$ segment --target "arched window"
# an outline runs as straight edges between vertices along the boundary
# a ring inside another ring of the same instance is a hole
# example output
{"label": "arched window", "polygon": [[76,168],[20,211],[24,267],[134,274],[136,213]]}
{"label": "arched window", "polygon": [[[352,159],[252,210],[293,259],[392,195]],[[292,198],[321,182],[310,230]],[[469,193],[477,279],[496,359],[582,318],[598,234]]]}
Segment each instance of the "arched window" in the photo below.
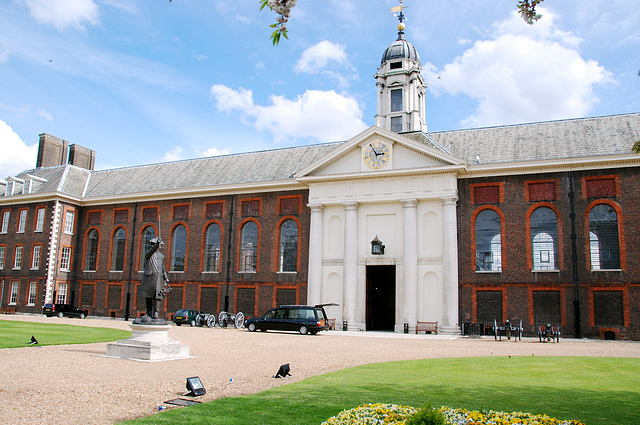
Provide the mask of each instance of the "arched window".
{"label": "arched window", "polygon": [[96,271],[99,236],[97,229],[93,229],[87,234],[87,239],[85,259],[85,265],[84,270],[89,271]]}
{"label": "arched window", "polygon": [[280,230],[279,268],[280,272],[297,272],[298,234],[298,227],[295,220],[289,219],[282,223]]}
{"label": "arched window", "polygon": [[605,204],[598,204],[593,207],[589,213],[590,246],[591,258],[591,270],[610,269],[620,269],[620,263],[619,240],[617,213],[612,206]]}
{"label": "arched window", "polygon": [[240,263],[239,272],[256,272],[257,254],[258,228],[256,223],[252,221],[248,221],[242,228],[241,235],[240,258]]}
{"label": "arched window", "polygon": [[171,271],[185,271],[186,249],[187,237],[187,233],[186,229],[184,225],[179,225],[174,228],[172,239]]}
{"label": "arched window", "polygon": [[476,271],[502,271],[501,239],[500,230],[500,226],[501,222],[498,213],[490,209],[486,209],[477,214],[475,226],[476,238]]}
{"label": "arched window", "polygon": [[123,228],[119,228],[114,235],[113,242],[111,271],[123,271],[124,269],[125,248],[126,244],[126,233]]}
{"label": "arched window", "polygon": [[140,268],[142,271],[145,267],[145,254],[152,246],[150,242],[155,236],[155,229],[151,226],[147,226],[142,233],[142,238],[140,258]]}
{"label": "arched window", "polygon": [[213,272],[219,271],[221,236],[221,229],[218,223],[213,223],[207,227],[205,236],[204,265],[204,271]]}
{"label": "arched window", "polygon": [[545,207],[540,207],[533,211],[530,218],[532,249],[532,260],[533,270],[558,270],[557,219],[555,212],[551,208]]}

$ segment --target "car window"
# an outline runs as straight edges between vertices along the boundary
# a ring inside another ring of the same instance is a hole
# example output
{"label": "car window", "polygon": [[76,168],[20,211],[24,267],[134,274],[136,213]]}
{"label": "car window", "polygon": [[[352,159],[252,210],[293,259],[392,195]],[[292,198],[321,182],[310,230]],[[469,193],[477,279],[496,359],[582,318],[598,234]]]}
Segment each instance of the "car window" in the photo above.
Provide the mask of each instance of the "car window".
{"label": "car window", "polygon": [[326,320],[326,316],[324,311],[323,308],[319,307],[315,309],[319,320]]}
{"label": "car window", "polygon": [[278,319],[288,319],[289,317],[289,310],[287,309],[277,309],[276,312],[275,318]]}
{"label": "car window", "polygon": [[265,319],[270,319],[274,318],[276,311],[277,310],[269,310],[264,316]]}

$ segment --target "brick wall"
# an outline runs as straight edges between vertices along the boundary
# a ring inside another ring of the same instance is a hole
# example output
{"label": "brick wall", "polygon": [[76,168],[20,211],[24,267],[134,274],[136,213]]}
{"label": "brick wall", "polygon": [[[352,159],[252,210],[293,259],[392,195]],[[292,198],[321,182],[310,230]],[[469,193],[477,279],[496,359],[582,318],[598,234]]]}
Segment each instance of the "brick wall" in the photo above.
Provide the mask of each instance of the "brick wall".
{"label": "brick wall", "polygon": [[[618,338],[640,339],[640,315],[628,307],[637,304],[640,293],[640,260],[636,254],[640,248],[640,211],[635,204],[640,194],[637,168],[573,172],[574,209],[575,213],[575,236],[577,256],[574,263],[572,255],[572,225],[569,192],[572,183],[568,172],[458,180],[459,195],[458,212],[459,254],[460,322],[477,321],[477,290],[499,290],[505,293],[502,320],[523,321],[526,333],[535,334],[533,289],[560,292],[562,310],[562,330],[565,335],[573,335],[576,328],[574,270],[575,265],[578,288],[580,312],[579,324],[582,335],[597,338],[603,337],[602,331],[594,322],[593,291],[621,288],[626,303],[623,307],[625,320],[624,326],[610,326]],[[597,203],[605,203],[615,209],[618,215],[621,270],[592,271],[589,244],[589,210]],[[473,216],[481,208],[498,208],[503,216],[502,247],[502,272],[475,272],[475,237]],[[558,232],[558,271],[532,272],[532,254],[529,218],[534,209],[541,206],[549,207],[556,213]],[[500,196],[487,196],[487,187],[500,187]]]}

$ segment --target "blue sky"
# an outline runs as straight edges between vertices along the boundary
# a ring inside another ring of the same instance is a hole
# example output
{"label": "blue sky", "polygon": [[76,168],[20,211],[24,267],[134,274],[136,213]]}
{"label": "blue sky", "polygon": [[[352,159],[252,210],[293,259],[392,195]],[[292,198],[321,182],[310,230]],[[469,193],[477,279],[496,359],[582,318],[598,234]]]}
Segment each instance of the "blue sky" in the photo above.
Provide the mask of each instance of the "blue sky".
{"label": "blue sky", "polygon": [[[389,8],[398,5],[398,0],[299,0],[291,15],[288,39],[273,47],[269,38],[276,14],[265,9],[260,13],[258,0],[47,0],[3,0],[0,5],[0,153],[0,179],[35,166],[38,134],[45,132],[97,151],[96,168],[100,169],[348,139],[374,123],[376,96],[374,76],[383,52],[397,37],[396,21]],[[428,132],[640,111],[640,9],[634,0],[544,0],[541,20],[529,27],[515,12],[516,0],[405,0],[406,39],[415,45],[421,57],[424,77],[429,86],[426,102]]]}

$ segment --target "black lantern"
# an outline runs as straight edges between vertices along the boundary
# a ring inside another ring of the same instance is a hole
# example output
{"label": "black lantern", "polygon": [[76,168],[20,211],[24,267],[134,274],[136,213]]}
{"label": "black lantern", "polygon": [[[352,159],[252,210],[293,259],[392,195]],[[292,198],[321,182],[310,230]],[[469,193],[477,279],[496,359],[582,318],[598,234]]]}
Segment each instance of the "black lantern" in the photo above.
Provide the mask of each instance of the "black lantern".
{"label": "black lantern", "polygon": [[372,255],[383,255],[384,253],[385,245],[382,244],[382,241],[380,241],[377,236],[371,241],[372,248],[371,251]]}

